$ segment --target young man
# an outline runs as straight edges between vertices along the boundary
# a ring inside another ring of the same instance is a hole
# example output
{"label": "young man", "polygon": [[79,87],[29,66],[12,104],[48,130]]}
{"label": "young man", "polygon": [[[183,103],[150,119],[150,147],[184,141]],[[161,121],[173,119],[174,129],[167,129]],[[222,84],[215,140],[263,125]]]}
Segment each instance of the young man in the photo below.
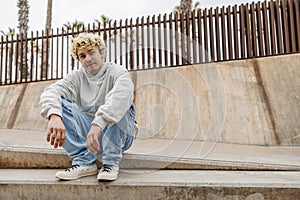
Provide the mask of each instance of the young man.
{"label": "young man", "polygon": [[[56,148],[62,146],[72,159],[72,166],[64,171],[57,172],[56,177],[63,180],[73,180],[81,177],[98,174],[97,179],[100,181],[112,181],[117,179],[122,153],[131,146],[134,138],[135,126],[135,109],[133,103],[133,96],[134,86],[130,78],[129,72],[124,68],[118,65],[112,63],[104,62],[106,49],[104,41],[98,36],[90,33],[81,33],[73,41],[71,46],[73,58],[78,59],[82,66],[79,70],[73,71],[64,78],[51,85],[45,89],[41,96],[40,104],[42,108],[41,115],[49,120],[47,134],[47,141]],[[102,161],[103,165],[99,172],[96,163],[96,153],[102,154]]]}

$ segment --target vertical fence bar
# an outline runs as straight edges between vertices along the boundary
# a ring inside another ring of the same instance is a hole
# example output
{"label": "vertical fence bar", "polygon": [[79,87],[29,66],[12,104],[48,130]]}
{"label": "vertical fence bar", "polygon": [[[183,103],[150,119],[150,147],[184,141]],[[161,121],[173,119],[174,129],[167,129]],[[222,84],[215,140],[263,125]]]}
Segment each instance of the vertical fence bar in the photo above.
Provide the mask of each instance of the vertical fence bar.
{"label": "vertical fence bar", "polygon": [[259,55],[260,56],[264,56],[265,54],[264,55],[263,40],[263,36],[262,38],[263,30],[262,24],[261,20],[262,22],[261,9],[260,2],[257,2],[256,5],[257,26],[258,39]]}
{"label": "vertical fence bar", "polygon": [[251,58],[253,55],[252,56],[253,48],[251,40],[251,28],[249,14],[249,7],[248,2],[244,8],[245,9],[245,13],[246,29],[246,35],[247,51],[247,58]]}
{"label": "vertical fence bar", "polygon": [[203,61],[203,55],[202,40],[202,11],[200,10],[198,10],[197,15],[197,19],[198,25],[197,23],[198,31],[198,46],[199,48],[198,47],[199,59],[199,63],[202,63]]}
{"label": "vertical fence bar", "polygon": [[185,24],[186,34],[185,39],[186,37],[185,41],[186,43],[185,47],[186,45],[186,52],[187,54],[185,59],[185,63],[187,64],[191,64],[191,55],[190,38],[190,18],[191,14],[192,13],[188,12],[186,13],[185,14]]}
{"label": "vertical fence bar", "polygon": [[135,47],[136,53],[136,69],[139,69],[140,64],[139,60],[140,62],[139,49],[139,18],[136,18],[136,49]]}
{"label": "vertical fence bar", "polygon": [[[8,44],[9,44],[8,42],[9,38],[8,40],[8,35],[6,35],[6,43],[5,50],[6,48],[5,55],[5,68],[4,73],[5,85],[9,83],[8,78],[8,71],[12,69],[9,66],[8,60],[8,56],[9,56],[7,52],[8,52],[8,48],[9,48]],[[16,52],[17,52],[16,54],[16,58],[15,59],[17,64],[18,62],[18,53],[19,51],[17,47]],[[15,83],[17,80],[17,78],[15,78]],[[17,36],[17,42],[18,40],[18,34]],[[17,66],[16,68],[16,73],[17,71]],[[11,43],[13,42],[12,40]],[[10,83],[11,85],[11,82]]]}
{"label": "vertical fence bar", "polygon": [[[69,36],[70,38],[69,29],[65,30],[67,31],[66,35],[67,37],[66,41],[67,45],[66,50],[66,65],[67,69],[71,68],[71,70],[74,70],[75,68],[75,62],[73,65],[72,62],[73,62],[71,57],[71,65],[70,67],[69,62],[70,56],[69,58],[70,52],[69,53],[70,46],[69,48],[70,41]],[[69,72],[68,70],[67,74]]]}
{"label": "vertical fence bar", "polygon": [[152,60],[153,67],[156,67],[156,50],[157,52],[156,45],[156,36],[155,21],[155,15],[153,15],[152,20],[152,35],[153,49],[153,53],[152,58],[153,56],[153,62]]}
{"label": "vertical fence bar", "polygon": [[288,24],[286,8],[287,8],[286,1],[284,0],[282,2],[281,0],[280,8],[281,14],[281,18],[283,26],[283,40],[284,48],[284,52],[289,53],[290,51],[289,31]]}
{"label": "vertical fence bar", "polygon": [[128,19],[126,19],[125,22],[125,65],[126,69],[129,69],[129,65],[128,50]]}
{"label": "vertical fence bar", "polygon": [[[59,78],[59,68],[58,70],[59,62],[59,58],[58,60],[59,56],[59,37],[57,37],[56,44],[56,78]],[[59,30],[57,27],[57,36],[59,34]]]}
{"label": "vertical fence bar", "polygon": [[229,5],[227,8],[227,13],[226,11],[227,17],[227,24],[228,38],[227,36],[228,40],[228,42],[229,50],[228,48],[229,56],[229,60],[232,60],[233,58],[233,52],[232,37],[232,29],[231,24],[232,26],[231,19],[231,8]]}
{"label": "vertical fence bar", "polygon": [[130,57],[129,59],[130,61],[129,68],[130,66],[129,70],[133,70],[134,68],[134,51],[133,44],[134,46],[133,37],[134,39],[133,33],[134,35],[133,30],[133,22],[131,17],[130,22],[130,38],[129,51],[130,49],[129,53]]}
{"label": "vertical fence bar", "polygon": [[268,13],[267,5],[266,1],[262,3],[263,20],[263,31],[264,35],[265,49],[265,55],[270,55],[270,40],[269,38],[270,34],[269,30],[268,17],[267,13]]}
{"label": "vertical fence bar", "polygon": [[51,74],[50,78],[51,80],[54,79],[54,60],[53,62],[54,56],[54,51],[53,53],[54,49],[54,32],[52,28],[51,31],[51,35],[52,33],[51,42],[51,62],[50,60],[51,66]]}
{"label": "vertical fence bar", "polygon": [[190,18],[191,14],[190,12],[186,12],[185,15],[185,27],[186,33],[185,35],[186,51],[185,64],[191,64],[191,55],[190,38]]}
{"label": "vertical fence bar", "polygon": [[[120,34],[119,39],[119,44],[120,48],[119,50],[120,58],[119,56],[120,62],[119,60],[120,65],[123,65],[123,55],[122,48],[123,50],[122,45],[123,47],[122,31],[123,27],[122,29],[122,20],[120,20],[119,23],[119,36]],[[117,43],[116,44],[117,46]]]}
{"label": "vertical fence bar", "polygon": [[21,51],[19,52],[20,54],[20,58],[19,63],[20,67],[19,65],[20,69],[20,83],[24,82],[23,81],[24,75],[23,70],[24,72],[23,59],[23,55],[24,57],[23,51],[24,35],[22,32],[20,35],[20,41],[21,39],[19,47],[20,45],[21,47],[20,46]]}
{"label": "vertical fence bar", "polygon": [[173,15],[171,12],[169,15],[169,37],[170,49],[169,56],[170,62],[170,66],[173,66],[174,65],[174,61],[173,46],[173,36],[174,38],[173,33],[173,21],[172,17]]}
{"label": "vertical fence bar", "polygon": [[223,59],[221,60],[227,60],[227,50],[226,45],[227,47],[226,37],[226,33],[225,18],[225,8],[224,5],[221,9],[221,21],[222,37],[222,51]]}
{"label": "vertical fence bar", "polygon": [[0,55],[0,85],[3,85],[3,81],[2,79],[3,71],[2,73],[3,67],[3,44],[4,42],[3,35],[1,35],[1,40]]}
{"label": "vertical fence bar", "polygon": [[215,10],[215,28],[216,32],[215,30],[216,34],[215,33],[216,41],[216,50],[217,56],[216,61],[220,61],[221,60],[220,55],[221,57],[220,52],[220,38],[219,23],[220,25],[219,20],[219,9],[218,6]]}
{"label": "vertical fence bar", "polygon": [[[45,72],[46,76],[46,80],[48,80],[49,64],[49,31],[50,30],[46,29],[46,60],[45,64],[46,64],[45,70],[46,68],[46,74]],[[69,49],[70,48],[67,48],[67,52]]]}
{"label": "vertical fence bar", "polygon": [[158,55],[159,67],[163,66],[162,65],[162,50],[161,52],[162,46],[161,31],[161,14],[160,16],[159,14],[157,23],[158,29],[157,27],[158,41]]}
{"label": "vertical fence bar", "polygon": [[152,66],[150,65],[151,61],[150,63],[151,58],[151,54],[150,41],[150,16],[148,16],[147,19],[147,64],[145,65],[149,66],[146,68],[150,68]]}
{"label": "vertical fence bar", "polygon": [[6,52],[6,54],[9,54],[9,83],[12,84],[13,82],[12,78],[13,72],[12,73],[13,69],[13,56],[14,50],[13,50],[14,48],[13,35],[11,35],[11,41],[10,45],[9,52]]}
{"label": "vertical fence bar", "polygon": [[296,50],[296,52],[300,52],[300,9],[299,0],[294,0],[295,15],[296,23],[296,33],[295,37],[297,40],[296,44],[298,44]]}
{"label": "vertical fence bar", "polygon": [[243,4],[239,6],[240,20],[240,35],[241,51],[241,58],[245,58],[245,19],[244,6]]}
{"label": "vertical fence bar", "polygon": [[209,24],[210,40],[210,55],[211,61],[215,61],[215,55],[214,40],[214,34],[215,36],[214,32],[213,19],[213,12],[211,7],[209,10]]}
{"label": "vertical fence bar", "polygon": [[[64,38],[65,34],[63,34],[62,33],[62,38],[61,43],[62,47],[61,45],[62,52],[61,50],[61,77],[65,76],[64,75],[63,71],[64,65],[63,63],[64,59],[64,50],[63,52],[64,46]],[[62,32],[64,33],[64,31],[62,28]],[[72,31],[72,36],[73,34],[73,29]]]}
{"label": "vertical fence bar", "polygon": [[276,28],[277,39],[277,43],[279,52],[279,54],[283,54],[284,50],[283,52],[283,46],[282,42],[283,44],[282,35],[282,29],[280,17],[280,9],[278,0],[275,0],[275,12],[276,10],[275,14]]}
{"label": "vertical fence bar", "polygon": [[25,82],[28,82],[28,74],[29,76],[28,72],[29,74],[28,67],[29,67],[28,64],[28,57],[27,59],[28,51],[28,37],[26,32],[25,37],[25,71],[26,69],[25,74]]}
{"label": "vertical fence bar", "polygon": [[195,18],[196,13],[194,9],[192,12],[192,20],[191,18],[192,26],[192,42],[193,54],[193,58],[192,62],[193,64],[197,63],[197,53],[196,38],[196,16]]}
{"label": "vertical fence bar", "polygon": [[238,59],[239,57],[239,46],[238,35],[239,29],[238,25],[237,12],[237,8],[236,4],[233,8],[233,27],[234,43],[234,50],[235,54],[234,55],[234,59]]}
{"label": "vertical fence bar", "polygon": [[117,21],[115,20],[113,25],[114,27],[113,31],[114,39],[114,63],[117,63],[118,56],[117,58],[118,55],[116,54],[118,53],[117,50],[118,49],[117,42]]}
{"label": "vertical fence bar", "polygon": [[164,14],[163,19],[163,28],[164,38],[163,36],[164,40],[164,66],[168,66],[168,50],[167,52],[168,48],[168,39],[167,24],[167,18],[166,14]]}
{"label": "vertical fence bar", "polygon": [[110,20],[108,23],[108,39],[106,41],[108,44],[108,52],[106,53],[108,53],[107,57],[108,55],[108,59],[111,63],[112,61],[112,43],[111,45],[112,36],[111,29],[112,31],[111,22]]}
{"label": "vertical fence bar", "polygon": [[182,65],[186,64],[187,53],[186,50],[185,45],[186,37],[187,37],[186,35],[184,19],[185,14],[186,13],[182,12],[180,14],[180,40],[181,44],[180,42],[181,48],[181,61]]}
{"label": "vertical fence bar", "polygon": [[288,2],[287,9],[288,14],[289,12],[289,24],[290,30],[291,46],[291,52],[296,52],[296,43],[297,45],[296,40],[295,28],[294,11],[293,6],[293,2],[294,1],[290,0]]}
{"label": "vertical fence bar", "polygon": [[[16,83],[18,82],[18,78],[19,62],[18,63],[19,56],[19,34],[17,34],[16,39],[16,44],[15,53],[16,51],[15,58],[15,70],[14,77],[10,78],[14,80],[15,81],[11,82],[8,84]],[[7,63],[8,59],[7,60],[8,56],[11,56],[12,60],[13,59],[13,55],[9,55],[8,55],[8,36],[6,36],[6,48],[5,65],[5,72],[4,70],[5,76],[5,83],[8,83],[7,80],[7,70],[12,71],[12,68],[6,68],[8,67]],[[13,41],[10,42],[13,43]]]}
{"label": "vertical fence bar", "polygon": [[270,23],[270,29],[271,41],[272,55],[274,55],[278,52],[277,51],[275,40],[275,29],[274,25],[275,21],[274,6],[273,0],[272,0],[268,3],[269,5],[269,11],[270,19],[269,17]]}
{"label": "vertical fence bar", "polygon": [[179,33],[178,26],[178,15],[176,12],[174,18],[175,16],[175,44],[176,60],[175,65],[179,65],[179,38],[178,34],[179,36],[178,31]]}
{"label": "vertical fence bar", "polygon": [[209,51],[208,44],[208,35],[207,31],[208,33],[207,22],[207,11],[206,7],[203,14],[204,30],[204,41],[205,57],[205,63],[208,62],[209,58],[208,55],[209,57],[208,53]]}
{"label": "vertical fence bar", "polygon": [[251,32],[252,46],[253,48],[252,53],[253,57],[257,57],[258,53],[257,55],[257,30],[255,16],[255,12],[254,3],[251,3],[250,6],[251,24],[251,28],[252,34]]}
{"label": "vertical fence bar", "polygon": [[44,54],[45,56],[44,51],[44,42],[45,44],[44,35],[45,37],[44,32],[44,30],[42,30],[42,40],[41,55],[41,64],[40,71],[41,69],[40,74],[40,79],[38,80],[43,80],[44,68],[43,64],[44,65],[45,64],[44,59]]}
{"label": "vertical fence bar", "polygon": [[30,46],[30,80],[32,83],[33,79],[33,70],[34,64],[33,66],[34,62],[34,54],[33,47],[34,49],[33,44],[33,40],[34,40],[33,36],[33,32],[31,31]]}
{"label": "vertical fence bar", "polygon": [[142,56],[142,69],[145,69],[145,33],[144,28],[145,30],[144,25],[144,17],[142,17],[141,20],[141,40]]}

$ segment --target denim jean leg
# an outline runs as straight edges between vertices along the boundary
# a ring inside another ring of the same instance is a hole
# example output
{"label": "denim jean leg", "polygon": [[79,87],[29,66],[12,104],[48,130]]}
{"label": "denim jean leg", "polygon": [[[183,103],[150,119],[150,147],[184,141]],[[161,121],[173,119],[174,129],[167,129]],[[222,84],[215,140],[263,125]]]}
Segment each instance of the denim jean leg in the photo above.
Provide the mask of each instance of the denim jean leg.
{"label": "denim jean leg", "polygon": [[63,122],[66,128],[66,139],[63,147],[69,156],[73,159],[72,162],[73,165],[77,164],[81,164],[85,165],[92,164],[96,162],[96,156],[89,151],[86,146],[86,136],[91,127],[91,123],[93,119],[93,116],[88,115],[82,112],[70,102],[62,98],[62,108]]}
{"label": "denim jean leg", "polygon": [[129,149],[132,144],[134,136],[133,137],[134,131],[134,120],[135,112],[133,104],[130,108],[119,122],[111,126],[109,126],[103,131],[103,135],[101,138],[101,144],[103,151],[102,156],[102,160],[103,164],[115,165],[119,165],[120,162],[122,158],[122,154],[125,150]]}

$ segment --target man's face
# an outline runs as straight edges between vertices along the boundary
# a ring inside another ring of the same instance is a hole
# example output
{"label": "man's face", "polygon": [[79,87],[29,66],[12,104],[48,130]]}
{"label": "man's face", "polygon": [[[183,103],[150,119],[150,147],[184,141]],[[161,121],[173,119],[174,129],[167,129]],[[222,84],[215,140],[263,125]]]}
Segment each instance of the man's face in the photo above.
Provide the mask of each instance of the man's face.
{"label": "man's face", "polygon": [[103,60],[102,54],[101,56],[99,49],[97,47],[89,46],[87,47],[78,49],[77,52],[79,59],[80,62],[87,72],[88,72],[93,75],[96,75],[99,71],[103,65],[104,61]]}

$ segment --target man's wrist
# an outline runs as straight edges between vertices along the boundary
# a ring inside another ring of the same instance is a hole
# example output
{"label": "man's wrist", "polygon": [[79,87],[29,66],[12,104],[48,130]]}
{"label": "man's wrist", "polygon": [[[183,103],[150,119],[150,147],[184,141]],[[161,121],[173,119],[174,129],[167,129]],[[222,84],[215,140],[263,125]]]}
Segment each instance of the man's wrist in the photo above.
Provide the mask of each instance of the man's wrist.
{"label": "man's wrist", "polygon": [[59,115],[55,114],[50,114],[49,119],[58,118],[62,119],[63,118]]}

